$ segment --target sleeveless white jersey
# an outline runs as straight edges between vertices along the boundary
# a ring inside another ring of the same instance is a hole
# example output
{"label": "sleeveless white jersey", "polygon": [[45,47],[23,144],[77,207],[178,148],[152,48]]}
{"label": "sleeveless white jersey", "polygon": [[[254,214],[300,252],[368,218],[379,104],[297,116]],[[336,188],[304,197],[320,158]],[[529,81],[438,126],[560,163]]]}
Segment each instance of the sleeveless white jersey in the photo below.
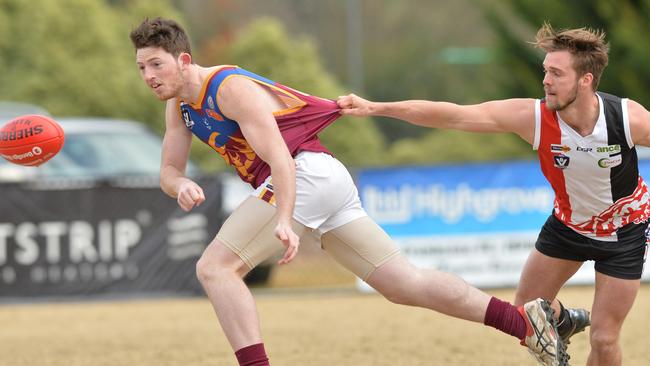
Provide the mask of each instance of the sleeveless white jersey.
{"label": "sleeveless white jersey", "polygon": [[630,223],[640,223],[646,221],[650,215],[650,197],[647,186],[639,175],[636,151],[630,135],[627,100],[603,93],[597,93],[600,107],[599,117],[592,133],[587,136],[582,136],[564,122],[555,111],[546,109],[545,100],[536,100],[535,133],[533,148],[538,151],[542,171],[555,192],[554,215],[562,222],[575,231],[590,238],[606,241],[618,241],[616,230]]}

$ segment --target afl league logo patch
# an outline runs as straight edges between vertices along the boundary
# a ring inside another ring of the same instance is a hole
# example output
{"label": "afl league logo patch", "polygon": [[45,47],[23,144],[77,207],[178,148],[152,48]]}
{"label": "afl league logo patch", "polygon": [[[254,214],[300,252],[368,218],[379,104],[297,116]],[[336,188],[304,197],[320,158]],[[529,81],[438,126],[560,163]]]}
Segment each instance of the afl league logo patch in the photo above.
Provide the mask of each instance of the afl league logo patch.
{"label": "afl league logo patch", "polygon": [[555,167],[561,169],[566,169],[569,165],[570,159],[568,156],[561,154],[553,156],[554,164]]}

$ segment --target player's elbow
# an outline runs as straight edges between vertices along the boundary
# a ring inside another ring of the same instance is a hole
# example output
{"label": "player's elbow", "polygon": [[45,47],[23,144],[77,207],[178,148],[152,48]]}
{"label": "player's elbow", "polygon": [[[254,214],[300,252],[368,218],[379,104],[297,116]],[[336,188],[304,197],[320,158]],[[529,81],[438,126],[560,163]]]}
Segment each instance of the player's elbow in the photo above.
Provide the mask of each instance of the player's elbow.
{"label": "player's elbow", "polygon": [[290,174],[295,175],[295,161],[288,151],[278,154],[271,159],[270,158],[268,163],[271,168],[272,173],[284,172]]}

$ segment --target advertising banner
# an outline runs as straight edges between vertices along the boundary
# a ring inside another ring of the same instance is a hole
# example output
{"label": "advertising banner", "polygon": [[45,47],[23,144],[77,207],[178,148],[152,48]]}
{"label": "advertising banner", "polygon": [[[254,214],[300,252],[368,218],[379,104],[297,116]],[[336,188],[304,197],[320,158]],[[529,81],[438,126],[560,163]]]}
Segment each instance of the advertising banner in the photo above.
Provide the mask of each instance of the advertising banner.
{"label": "advertising banner", "polygon": [[[403,253],[418,266],[438,269],[457,274],[475,286],[487,287],[516,286],[528,253],[532,250],[539,231],[552,211],[554,194],[541,172],[537,161],[515,161],[507,162],[363,170],[358,172],[357,179],[361,200],[368,213],[399,245]],[[594,275],[593,262],[586,262],[569,283],[593,283]],[[650,164],[642,160],[640,167],[650,178]],[[646,272],[645,279],[650,278]]]}
{"label": "advertising banner", "polygon": [[188,213],[181,210],[175,200],[163,194],[159,187],[124,187],[108,185],[77,187],[51,185],[35,187],[8,184],[0,186],[0,298],[74,295],[147,294],[177,293],[195,294],[203,292],[195,276],[195,262],[222,224],[220,184],[217,179],[210,179],[200,183],[208,199],[205,203]]}

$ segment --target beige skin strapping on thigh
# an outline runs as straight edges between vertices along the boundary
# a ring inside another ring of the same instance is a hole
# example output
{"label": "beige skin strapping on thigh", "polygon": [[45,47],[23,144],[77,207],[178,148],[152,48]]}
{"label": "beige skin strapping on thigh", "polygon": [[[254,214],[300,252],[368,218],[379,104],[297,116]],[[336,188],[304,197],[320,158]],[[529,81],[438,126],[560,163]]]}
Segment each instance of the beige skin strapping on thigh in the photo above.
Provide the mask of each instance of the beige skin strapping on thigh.
{"label": "beige skin strapping on thigh", "polygon": [[322,235],[321,239],[321,243],[324,250],[342,265],[362,279],[366,280],[374,270],[399,254],[399,249],[393,241],[373,220],[366,216],[355,220],[332,230]]}
{"label": "beige skin strapping on thigh", "polygon": [[[251,269],[268,258],[285,248],[281,241],[275,237],[275,228],[277,224],[275,207],[259,198],[250,196],[232,213],[224,223],[216,236],[218,240],[240,257],[245,264]],[[307,231],[305,226],[293,220],[292,225],[294,232],[301,238]]]}

